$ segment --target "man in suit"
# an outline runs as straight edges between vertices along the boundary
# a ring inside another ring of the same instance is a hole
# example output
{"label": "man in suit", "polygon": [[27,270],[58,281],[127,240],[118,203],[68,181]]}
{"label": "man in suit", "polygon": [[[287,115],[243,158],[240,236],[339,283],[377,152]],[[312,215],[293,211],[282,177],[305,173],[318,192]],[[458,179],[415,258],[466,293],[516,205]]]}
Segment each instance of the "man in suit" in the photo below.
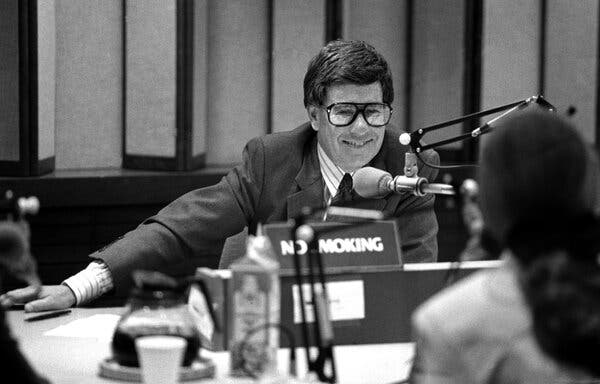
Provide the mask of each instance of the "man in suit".
{"label": "man in suit", "polygon": [[[258,224],[275,222],[297,217],[303,208],[337,204],[380,210],[398,219],[404,262],[436,261],[437,255],[437,222],[433,209],[434,195],[419,197],[409,194],[391,194],[379,199],[363,199],[351,189],[351,176],[358,169],[367,165],[385,170],[394,175],[403,174],[404,156],[409,148],[398,143],[399,132],[388,126],[392,111],[390,106],[394,96],[391,74],[385,59],[371,46],[361,41],[334,41],[325,46],[310,62],[304,81],[304,102],[310,121],[288,132],[272,134],[251,140],[244,149],[242,164],[236,167],[216,185],[191,191],[173,202],[135,229],[91,256],[94,260],[86,269],[57,286],[46,286],[39,295],[32,295],[25,289],[11,292],[1,298],[0,303],[29,302],[25,307],[27,312],[82,304],[110,290],[124,295],[131,286],[131,272],[136,269],[161,269],[180,261],[192,258],[200,260],[203,254],[219,254],[226,239],[248,228],[251,234]],[[421,154],[430,163],[439,163],[438,155],[432,150]],[[437,173],[434,169],[422,168],[420,176],[433,180]],[[337,193],[339,184],[344,185],[347,193]]]}

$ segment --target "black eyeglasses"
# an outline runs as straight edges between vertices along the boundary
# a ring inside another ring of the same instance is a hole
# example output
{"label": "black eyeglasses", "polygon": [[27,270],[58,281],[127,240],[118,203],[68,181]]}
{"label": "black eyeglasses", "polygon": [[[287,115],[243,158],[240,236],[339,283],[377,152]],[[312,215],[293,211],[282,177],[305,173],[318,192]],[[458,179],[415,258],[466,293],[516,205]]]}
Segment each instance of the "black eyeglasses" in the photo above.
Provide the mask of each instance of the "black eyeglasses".
{"label": "black eyeglasses", "polygon": [[360,112],[368,125],[375,127],[382,127],[389,123],[392,112],[392,107],[386,103],[334,103],[326,107],[329,122],[333,125],[339,127],[347,126],[353,123],[358,115]]}

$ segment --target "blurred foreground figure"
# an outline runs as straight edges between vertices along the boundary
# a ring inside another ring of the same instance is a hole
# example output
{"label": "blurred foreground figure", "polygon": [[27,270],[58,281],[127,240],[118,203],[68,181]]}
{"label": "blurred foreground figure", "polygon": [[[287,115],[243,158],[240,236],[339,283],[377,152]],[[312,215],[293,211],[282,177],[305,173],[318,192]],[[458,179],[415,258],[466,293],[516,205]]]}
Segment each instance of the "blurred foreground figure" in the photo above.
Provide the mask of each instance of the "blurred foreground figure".
{"label": "blurred foreground figure", "polygon": [[[41,284],[36,271],[36,264],[29,251],[29,237],[27,224],[18,222],[6,221],[0,223],[0,287],[5,276],[11,276],[25,281],[34,290],[41,290]],[[0,308],[0,360],[4,368],[3,373],[5,377],[12,377],[12,382],[16,383],[35,384],[49,383],[45,379],[38,376],[20,351],[17,343],[12,337],[6,321],[4,309]]]}
{"label": "blurred foreground figure", "polygon": [[479,180],[481,209],[486,229],[500,247],[505,264],[497,270],[478,272],[436,295],[418,309],[413,316],[413,329],[417,345],[411,380],[415,383],[555,383],[592,382],[593,378],[600,378],[600,268],[598,255],[600,248],[600,226],[598,216],[598,155],[588,147],[572,125],[556,114],[528,108],[504,119],[482,145]]}

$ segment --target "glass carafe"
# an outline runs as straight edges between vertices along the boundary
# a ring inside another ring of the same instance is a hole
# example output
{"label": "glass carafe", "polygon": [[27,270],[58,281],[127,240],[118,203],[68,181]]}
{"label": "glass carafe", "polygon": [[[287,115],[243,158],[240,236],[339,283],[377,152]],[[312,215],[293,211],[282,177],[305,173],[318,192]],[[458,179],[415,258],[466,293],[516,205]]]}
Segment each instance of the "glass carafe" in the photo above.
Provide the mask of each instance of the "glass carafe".
{"label": "glass carafe", "polygon": [[133,288],[127,303],[126,310],[117,324],[111,345],[114,360],[123,366],[139,366],[135,345],[135,339],[140,336],[161,335],[180,336],[188,342],[182,365],[189,366],[198,356],[201,344],[199,331],[188,309],[187,300],[188,287],[165,275],[158,272],[137,271],[133,273],[136,286]]}

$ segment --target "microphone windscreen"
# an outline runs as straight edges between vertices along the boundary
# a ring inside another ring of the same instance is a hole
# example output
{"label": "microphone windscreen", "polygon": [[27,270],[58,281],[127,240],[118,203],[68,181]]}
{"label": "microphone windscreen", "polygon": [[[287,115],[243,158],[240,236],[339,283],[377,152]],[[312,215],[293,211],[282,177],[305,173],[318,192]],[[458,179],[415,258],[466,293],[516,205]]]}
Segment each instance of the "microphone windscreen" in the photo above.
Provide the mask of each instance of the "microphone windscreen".
{"label": "microphone windscreen", "polygon": [[389,173],[379,169],[371,167],[364,167],[356,171],[353,177],[354,190],[363,198],[381,198],[387,195],[390,191],[388,187],[388,184],[392,177]]}

